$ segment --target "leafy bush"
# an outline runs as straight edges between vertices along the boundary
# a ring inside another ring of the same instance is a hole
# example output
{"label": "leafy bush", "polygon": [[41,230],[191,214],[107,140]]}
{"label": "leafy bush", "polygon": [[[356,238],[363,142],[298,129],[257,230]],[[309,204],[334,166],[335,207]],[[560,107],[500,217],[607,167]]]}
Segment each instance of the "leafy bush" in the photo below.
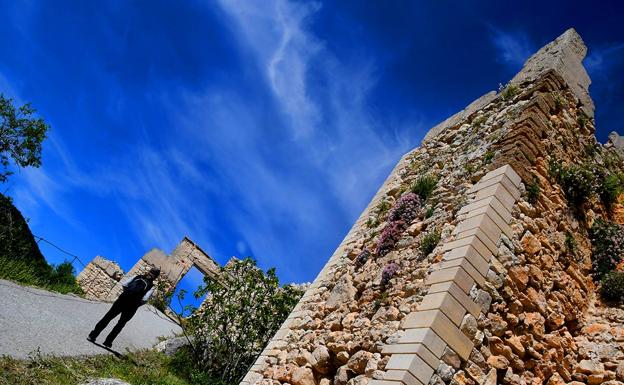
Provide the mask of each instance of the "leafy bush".
{"label": "leafy bush", "polygon": [[380,257],[385,255],[392,250],[400,238],[402,232],[404,228],[404,222],[398,221],[390,222],[385,226],[380,235],[375,253]]}
{"label": "leafy bush", "polygon": [[537,203],[541,189],[539,184],[539,180],[535,177],[534,177],[532,182],[528,184],[527,189],[527,198],[529,202],[529,203],[533,204]]}
{"label": "leafy bush", "polygon": [[387,218],[388,222],[402,221],[408,224],[418,217],[422,206],[421,198],[416,193],[407,193],[399,198],[388,214]]}
{"label": "leafy bush", "polygon": [[438,181],[437,177],[433,175],[427,175],[418,178],[410,188],[411,192],[416,194],[422,199],[420,200],[426,201],[430,197],[436,186]]}
{"label": "leafy bush", "polygon": [[427,219],[433,216],[434,212],[434,207],[430,206],[431,207],[428,207],[425,213],[425,218]]}
{"label": "leafy bush", "polygon": [[185,334],[190,335],[192,364],[212,382],[233,384],[239,382],[265,346],[287,317],[302,295],[302,291],[292,285],[280,286],[274,269],[269,269],[266,274],[256,266],[256,262],[249,258],[242,260],[232,260],[224,268],[218,281],[205,276],[205,285],[199,288],[194,294],[197,298],[207,295],[206,301],[197,309],[189,305],[192,315],[182,323]]}
{"label": "leafy bush", "polygon": [[436,230],[431,231],[424,236],[421,242],[420,248],[421,254],[423,258],[428,256],[435,248],[439,242],[441,237],[440,231],[436,229]]}
{"label": "leafy bush", "polygon": [[597,279],[601,279],[605,275],[613,271],[622,260],[624,253],[624,228],[620,225],[606,221],[598,218],[594,223],[590,230],[590,238],[592,246],[592,264],[594,275]]}
{"label": "leafy bush", "polygon": [[624,302],[624,272],[617,271],[613,271],[605,275],[601,280],[600,293],[603,298],[609,301],[620,302]]}
{"label": "leafy bush", "polygon": [[381,285],[384,289],[388,284],[390,280],[396,273],[399,269],[399,265],[398,264],[394,262],[390,262],[390,263],[386,265],[382,271],[381,284]]}

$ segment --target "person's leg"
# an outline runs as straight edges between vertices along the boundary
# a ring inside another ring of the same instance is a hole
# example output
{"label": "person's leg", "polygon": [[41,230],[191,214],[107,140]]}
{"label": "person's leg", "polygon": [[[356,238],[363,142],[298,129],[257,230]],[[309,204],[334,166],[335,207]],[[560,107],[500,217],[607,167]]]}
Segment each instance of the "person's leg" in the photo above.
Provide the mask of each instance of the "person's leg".
{"label": "person's leg", "polygon": [[131,305],[127,306],[122,310],[121,315],[119,320],[107,337],[104,342],[104,346],[111,347],[112,343],[117,336],[121,331],[127,322],[133,317],[139,307],[135,305]]}
{"label": "person's leg", "polygon": [[107,326],[110,321],[122,312],[123,308],[121,301],[117,300],[113,304],[109,310],[95,326],[93,330],[89,334],[89,340],[95,340],[102,330]]}

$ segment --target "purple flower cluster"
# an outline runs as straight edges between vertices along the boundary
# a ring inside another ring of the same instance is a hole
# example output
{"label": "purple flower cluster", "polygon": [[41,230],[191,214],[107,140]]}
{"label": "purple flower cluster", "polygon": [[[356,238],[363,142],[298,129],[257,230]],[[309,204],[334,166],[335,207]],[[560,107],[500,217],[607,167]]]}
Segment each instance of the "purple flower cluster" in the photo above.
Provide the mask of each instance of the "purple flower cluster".
{"label": "purple flower cluster", "polygon": [[405,223],[401,221],[397,221],[393,222],[390,222],[385,226],[380,235],[377,246],[376,250],[376,254],[381,257],[385,255],[393,249],[396,243],[400,238],[402,232],[405,226]]}
{"label": "purple flower cluster", "polygon": [[601,278],[615,269],[618,264],[623,261],[624,253],[624,226],[599,219],[597,219],[590,230],[590,237],[592,245],[592,264],[594,272],[597,278]]}
{"label": "purple flower cluster", "polygon": [[355,259],[355,263],[356,269],[358,269],[364,265],[367,261],[371,255],[371,253],[368,249],[364,249]]}
{"label": "purple flower cluster", "polygon": [[399,198],[388,214],[387,221],[390,222],[402,221],[408,224],[417,218],[422,207],[422,202],[419,196],[414,193],[407,193]]}
{"label": "purple flower cluster", "polygon": [[391,262],[385,266],[382,272],[381,285],[384,287],[388,284],[390,280],[396,273],[399,269],[399,265],[395,262]]}

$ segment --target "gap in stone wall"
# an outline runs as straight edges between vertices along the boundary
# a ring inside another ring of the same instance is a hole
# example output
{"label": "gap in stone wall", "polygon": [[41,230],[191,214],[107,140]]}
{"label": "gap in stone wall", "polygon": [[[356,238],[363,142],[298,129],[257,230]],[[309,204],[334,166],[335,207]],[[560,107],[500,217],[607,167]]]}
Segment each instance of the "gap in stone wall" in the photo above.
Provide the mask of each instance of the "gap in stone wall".
{"label": "gap in stone wall", "polygon": [[[189,311],[183,311],[185,306],[190,306],[199,307],[206,297],[205,295],[199,298],[195,298],[194,294],[200,286],[204,284],[204,274],[198,270],[196,266],[192,266],[190,270],[183,276],[177,285],[174,292],[171,303],[171,307],[175,312],[179,314],[183,313],[184,316],[189,316]],[[181,290],[185,290],[186,293],[182,301],[178,301],[178,295]]]}

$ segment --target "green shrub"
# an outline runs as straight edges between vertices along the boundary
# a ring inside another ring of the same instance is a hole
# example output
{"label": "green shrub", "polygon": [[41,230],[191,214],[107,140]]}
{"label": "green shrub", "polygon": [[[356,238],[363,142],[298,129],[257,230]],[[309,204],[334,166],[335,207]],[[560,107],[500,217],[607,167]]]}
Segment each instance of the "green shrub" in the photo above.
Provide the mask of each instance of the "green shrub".
{"label": "green shrub", "polygon": [[538,177],[534,177],[532,182],[528,184],[527,189],[527,198],[530,203],[533,204],[537,203],[540,193],[541,189],[539,183]]}
{"label": "green shrub", "polygon": [[558,112],[559,111],[563,108],[564,104],[564,100],[562,96],[559,93],[555,93],[554,96],[554,100],[555,108]]}
{"label": "green shrub", "polygon": [[549,174],[561,187],[569,203],[573,205],[575,209],[579,209],[596,191],[596,178],[595,171],[592,165],[586,163],[580,166],[574,165],[567,166],[556,160],[549,161]]}
{"label": "green shrub", "polygon": [[429,207],[428,207],[425,214],[425,218],[427,219],[433,216],[434,212],[434,208],[431,206]]}
{"label": "green shrub", "polygon": [[391,207],[391,205],[387,200],[383,199],[377,206],[375,210],[375,214],[379,217],[381,217],[386,214]]}
{"label": "green shrub", "polygon": [[483,160],[484,164],[490,164],[494,156],[495,155],[493,151],[488,151],[484,153]]}
{"label": "green shrub", "polygon": [[431,231],[424,236],[421,242],[420,248],[421,254],[423,258],[427,257],[435,248],[439,242],[441,235],[439,230],[435,229],[436,230]]}
{"label": "green shrub", "polygon": [[464,164],[464,169],[467,174],[473,174],[476,170],[475,166],[473,164],[468,162]]}
{"label": "green shrub", "polygon": [[613,271],[622,260],[624,253],[624,229],[621,225],[600,219],[597,219],[590,229],[589,233],[592,246],[592,266],[594,275],[597,279],[601,279],[605,275]]}
{"label": "green shrub", "polygon": [[616,174],[610,174],[605,177],[602,180],[599,187],[599,195],[607,210],[611,210],[614,203],[617,203],[618,198],[623,191],[622,180],[621,176]]}
{"label": "green shrub", "polygon": [[564,243],[566,248],[566,251],[570,253],[575,253],[577,247],[577,243],[576,240],[573,235],[570,231],[567,231],[566,234]]}
{"label": "green shrub", "polygon": [[417,179],[413,184],[410,189],[410,191],[418,195],[422,199],[420,200],[426,201],[430,197],[436,186],[438,181],[437,177],[433,175],[425,175],[427,176],[422,176]]}
{"label": "green shrub", "polygon": [[605,275],[601,280],[600,293],[603,298],[609,301],[618,302],[624,302],[624,272],[614,271]]}
{"label": "green shrub", "polygon": [[585,128],[589,119],[583,112],[579,110],[579,112],[577,116],[577,122],[580,128]]}

